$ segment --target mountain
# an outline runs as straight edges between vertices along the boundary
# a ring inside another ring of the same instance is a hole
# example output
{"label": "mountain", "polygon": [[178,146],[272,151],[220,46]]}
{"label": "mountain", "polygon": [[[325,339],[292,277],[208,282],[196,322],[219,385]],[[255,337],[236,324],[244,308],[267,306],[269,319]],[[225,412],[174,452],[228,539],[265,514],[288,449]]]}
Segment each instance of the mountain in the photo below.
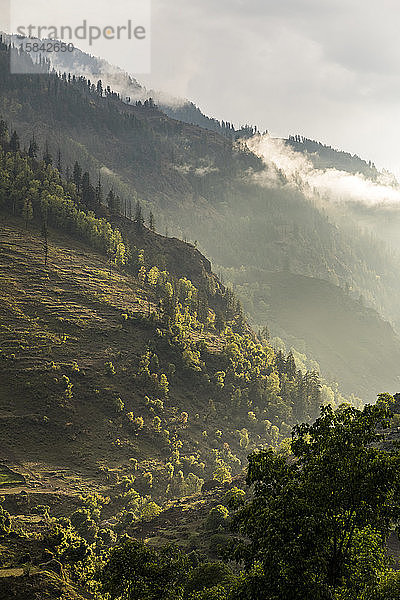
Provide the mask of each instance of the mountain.
{"label": "mountain", "polygon": [[[319,204],[311,201],[301,187],[294,187],[283,173],[264,164],[260,157],[251,152],[244,140],[234,141],[209,130],[171,119],[150,102],[145,105],[127,105],[114,93],[93,85],[84,78],[50,75],[13,77],[8,74],[9,48],[3,44],[0,56],[0,111],[20,134],[22,146],[28,147],[33,135],[41,150],[48,145],[55,161],[59,148],[63,171],[71,178],[75,160],[96,182],[100,173],[104,190],[112,187],[121,200],[121,212],[129,217],[138,198],[146,213],[154,212],[157,230],[193,240],[210,257],[215,269],[224,273],[227,280],[233,284],[241,281],[243,272],[251,274],[253,269],[265,271],[287,271],[313,279],[321,279],[351,290],[353,297],[363,296],[365,302],[397,327],[400,321],[399,307],[397,303],[399,258],[369,233],[362,232],[356,225],[343,227]],[[341,369],[333,374],[338,384],[352,380],[353,366],[348,364],[346,374]],[[366,389],[358,389],[359,377],[355,375],[351,391],[359,395]],[[262,327],[268,323],[257,323],[257,315],[252,314],[253,322]],[[335,350],[341,352],[340,344]]]}
{"label": "mountain", "polygon": [[[138,102],[143,103],[152,99],[165,114],[174,119],[190,124],[196,125],[218,133],[232,139],[247,131],[246,127],[237,132],[233,125],[227,122],[222,122],[206,115],[192,102],[183,98],[174,97],[159,90],[148,90],[132,76],[117,66],[109,63],[104,59],[85,53],[75,46],[72,52],[58,53],[53,53],[49,60],[52,67],[59,72],[67,72],[78,77],[83,76],[95,82],[101,79],[105,89],[109,86],[113,91],[118,93],[124,102],[134,104]],[[20,39],[18,35],[3,34],[3,38],[10,44],[18,46]],[[32,37],[32,41],[43,42],[49,41]]]}
{"label": "mountain", "polygon": [[311,160],[315,168],[322,170],[328,168],[355,174],[361,173],[368,178],[375,180],[379,176],[379,172],[371,161],[366,161],[358,156],[342,151],[338,150],[314,140],[309,139],[299,135],[294,135],[285,140],[286,144],[295,151],[307,155]]}
{"label": "mountain", "polygon": [[33,598],[93,598],[94,588],[86,586],[89,567],[126,534],[150,538],[156,546],[172,540],[187,553],[196,548],[197,565],[217,558],[219,546],[230,541],[227,523],[229,497],[244,494],[242,472],[248,452],[263,444],[277,447],[296,421],[315,418],[323,398],[318,374],[297,370],[293,359],[258,340],[243,318],[240,304],[211,271],[209,262],[193,245],[155,233],[143,225],[138,204],[134,222],[98,204],[96,214],[84,204],[91,185],[84,172],[78,186],[62,177],[48,155],[41,161],[32,142],[27,153],[19,148],[18,134],[9,136],[5,122],[0,122],[0,432],[0,485],[5,498],[0,504],[0,528],[4,550],[0,570],[0,592],[4,597]]}
{"label": "mountain", "polygon": [[[100,206],[101,218],[84,206],[85,191],[62,179],[58,169],[14,148],[2,122],[1,181],[0,185],[2,298],[1,347],[2,453],[16,461],[37,460],[39,446],[43,462],[63,461],[101,476],[99,456],[116,465],[135,454],[165,461],[174,445],[171,436],[181,436],[181,454],[196,452],[204,465],[204,475],[211,477],[215,463],[213,449],[227,453],[232,464],[226,468],[240,470],[241,459],[232,452],[244,454],[263,437],[287,433],[288,427],[302,417],[312,418],[321,401],[317,375],[297,371],[292,358],[274,352],[268,344],[259,342],[246,324],[239,304],[230,290],[223,287],[211,271],[209,262],[190,244],[162,236],[146,228],[138,216],[134,222],[117,215],[110,224],[110,213]],[[10,431],[9,422],[18,422],[18,431]],[[34,438],[30,432],[33,422],[36,426]],[[30,399],[27,413],[26,398]]]}
{"label": "mountain", "polygon": [[362,300],[352,297],[350,290],[345,291],[326,281],[285,272],[275,272],[255,271],[250,279],[243,276],[244,281],[238,282],[235,291],[243,300],[246,311],[253,315],[256,323],[268,323],[272,344],[281,346],[282,339],[288,349],[293,348],[318,362],[322,373],[331,381],[335,381],[336,373],[340,374],[341,389],[350,395],[356,389],[363,399],[373,401],[383,388],[393,394],[400,386],[398,367],[400,357],[400,339],[388,322],[383,321],[376,311],[365,306]]}
{"label": "mountain", "polygon": [[[399,395],[381,394],[375,406],[361,404],[383,389],[397,389],[400,341],[394,329],[369,304],[396,318],[397,255],[357,228],[336,222],[323,202],[313,201],[305,180],[252,152],[246,130],[237,138],[169,118],[151,101],[129,105],[107,86],[68,74],[47,73],[48,65],[39,61],[33,75],[11,77],[7,70],[11,48],[0,43],[0,112],[11,121],[0,120],[0,597],[27,600],[95,600],[124,597],[173,600],[224,600],[273,594],[282,598],[302,584],[302,597],[345,595],[357,598],[362,584],[376,599],[399,582],[384,556],[399,556],[392,524],[398,516],[398,453]],[[302,139],[310,173],[328,151]],[[165,228],[197,237],[195,243],[161,234]],[[358,157],[340,156],[351,175],[360,166]],[[227,286],[200,249],[209,247]],[[255,325],[266,325],[257,335],[248,322],[239,295]]]}

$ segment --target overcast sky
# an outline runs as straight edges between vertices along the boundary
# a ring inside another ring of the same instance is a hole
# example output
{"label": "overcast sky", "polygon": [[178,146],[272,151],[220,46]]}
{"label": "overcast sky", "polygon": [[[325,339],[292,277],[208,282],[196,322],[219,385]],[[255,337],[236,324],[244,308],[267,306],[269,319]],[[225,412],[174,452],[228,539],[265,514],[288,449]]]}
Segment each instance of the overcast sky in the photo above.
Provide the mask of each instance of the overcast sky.
{"label": "overcast sky", "polygon": [[150,76],[138,77],[143,83],[195,101],[206,113],[238,124],[253,123],[278,135],[299,133],[361,155],[400,174],[400,46],[399,41],[400,3],[395,0],[236,0],[153,0],[152,59],[152,72]]}

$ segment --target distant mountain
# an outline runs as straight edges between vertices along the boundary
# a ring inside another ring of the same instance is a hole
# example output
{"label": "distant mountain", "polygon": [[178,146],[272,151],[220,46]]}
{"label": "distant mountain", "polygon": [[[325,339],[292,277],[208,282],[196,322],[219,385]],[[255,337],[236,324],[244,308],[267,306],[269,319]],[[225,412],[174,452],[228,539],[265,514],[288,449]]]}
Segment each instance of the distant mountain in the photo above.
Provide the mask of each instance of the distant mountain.
{"label": "distant mountain", "polygon": [[290,136],[286,141],[287,145],[296,151],[305,154],[310,158],[315,168],[320,169],[332,168],[351,173],[360,173],[369,178],[375,179],[379,176],[379,172],[371,161],[366,161],[358,156],[342,151],[338,150],[314,140],[309,139],[299,135]]}
{"label": "distant mountain", "polygon": [[[236,132],[232,124],[207,116],[192,102],[186,99],[175,97],[158,90],[148,90],[143,86],[132,76],[119,67],[109,63],[104,59],[88,54],[75,47],[72,52],[62,52],[50,54],[50,63],[56,71],[69,73],[76,76],[84,76],[96,83],[101,78],[104,88],[108,86],[120,95],[122,101],[129,103],[144,102],[152,98],[161,110],[172,118],[190,124],[196,125],[214,131],[231,138],[242,132]],[[19,36],[15,35],[2,35],[11,43],[18,47]],[[32,38],[37,41],[47,41]],[[242,129],[246,132],[247,128]]]}
{"label": "distant mountain", "polygon": [[400,388],[400,338],[393,330],[389,323],[383,321],[376,311],[366,307],[360,299],[352,297],[350,290],[345,291],[326,281],[285,272],[254,271],[251,277],[249,272],[237,281],[236,292],[243,300],[246,309],[257,323],[268,323],[271,339],[276,336],[284,341],[288,350],[292,347],[318,361],[322,372],[332,380],[338,379],[343,390],[348,393],[357,391],[363,399],[371,401],[383,390],[393,393]]}
{"label": "distant mountain", "polygon": [[[51,65],[58,71],[86,77],[96,83],[101,78],[104,87],[110,86],[113,91],[119,93],[121,100],[128,103],[143,102],[152,98],[159,108],[163,112],[171,118],[217,132],[232,139],[251,136],[258,131],[256,126],[246,125],[238,129],[231,123],[204,114],[195,103],[187,99],[176,97],[159,90],[147,89],[142,85],[131,75],[116,65],[112,65],[104,59],[89,54],[76,47],[72,52],[54,53],[50,56]],[[368,177],[375,179],[379,174],[374,164],[366,161],[357,156],[331,147],[299,135],[291,135],[286,141],[289,147],[310,157],[315,167],[319,169],[334,168],[352,173],[361,173]],[[18,36],[5,36],[12,43],[18,46]]]}

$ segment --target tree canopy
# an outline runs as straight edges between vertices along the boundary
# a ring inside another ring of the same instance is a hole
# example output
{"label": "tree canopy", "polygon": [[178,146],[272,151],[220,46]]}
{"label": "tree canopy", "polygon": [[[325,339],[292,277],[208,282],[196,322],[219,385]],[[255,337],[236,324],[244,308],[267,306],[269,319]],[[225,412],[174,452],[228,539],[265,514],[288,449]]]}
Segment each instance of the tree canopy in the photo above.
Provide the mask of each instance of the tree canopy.
{"label": "tree canopy", "polygon": [[240,598],[286,600],[326,600],[334,598],[353,600],[369,597],[379,580],[388,570],[388,563],[385,553],[385,542],[390,531],[397,523],[400,515],[399,492],[399,454],[397,450],[384,450],[379,446],[383,428],[388,424],[393,400],[388,394],[382,394],[375,405],[367,405],[361,410],[345,405],[334,411],[331,406],[323,407],[320,417],[312,425],[304,424],[294,427],[291,446],[293,455],[288,459],[267,449],[250,455],[247,481],[254,489],[254,497],[235,517],[235,526],[244,538],[235,548],[235,557],[244,563],[246,574]]}

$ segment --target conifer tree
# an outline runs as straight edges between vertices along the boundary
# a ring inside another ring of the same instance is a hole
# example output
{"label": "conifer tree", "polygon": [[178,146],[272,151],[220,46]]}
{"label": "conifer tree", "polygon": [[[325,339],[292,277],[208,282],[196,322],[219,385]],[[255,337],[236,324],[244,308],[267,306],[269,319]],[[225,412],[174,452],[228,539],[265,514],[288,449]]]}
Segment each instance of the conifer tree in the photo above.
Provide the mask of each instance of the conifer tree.
{"label": "conifer tree", "polygon": [[35,139],[34,133],[30,142],[30,143],[28,151],[28,156],[33,159],[37,159],[38,149],[38,145]]}
{"label": "conifer tree", "polygon": [[43,156],[43,160],[46,165],[47,166],[51,165],[53,161],[49,151],[48,142],[46,141],[44,154]]}
{"label": "conifer tree", "polygon": [[155,230],[154,216],[152,212],[153,211],[150,211],[149,216],[149,229],[154,232]]}
{"label": "conifer tree", "polygon": [[96,208],[98,208],[102,205],[103,201],[103,193],[100,175],[99,173],[98,182],[95,191]]}
{"label": "conifer tree", "polygon": [[22,215],[25,221],[25,226],[27,230],[28,227],[28,222],[32,220],[33,216],[33,210],[32,203],[29,199],[25,199],[23,206],[22,213]]}
{"label": "conifer tree", "polygon": [[62,168],[61,151],[59,147],[57,155],[57,169],[61,175],[62,172]]}
{"label": "conifer tree", "polygon": [[7,125],[5,121],[4,120],[0,120],[0,143],[3,147],[7,145],[9,142],[9,137]]}
{"label": "conifer tree", "polygon": [[20,142],[19,137],[16,131],[14,130],[11,136],[10,141],[10,151],[14,153],[18,152],[20,149]]}
{"label": "conifer tree", "polygon": [[74,165],[73,172],[73,181],[78,191],[79,193],[81,189],[82,169],[78,162],[76,161]]}
{"label": "conifer tree", "polygon": [[135,211],[135,216],[134,221],[138,229],[142,228],[144,222],[142,208],[139,202],[140,201],[137,201]]}

